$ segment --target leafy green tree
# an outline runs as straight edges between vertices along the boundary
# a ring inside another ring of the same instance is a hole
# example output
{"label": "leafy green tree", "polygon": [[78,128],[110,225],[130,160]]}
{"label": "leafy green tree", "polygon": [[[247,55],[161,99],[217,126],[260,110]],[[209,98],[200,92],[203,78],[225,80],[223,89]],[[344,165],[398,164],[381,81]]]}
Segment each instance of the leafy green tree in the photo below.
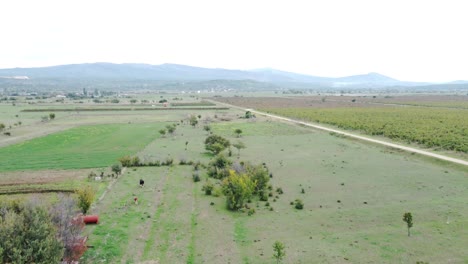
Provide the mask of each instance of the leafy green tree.
{"label": "leafy green tree", "polygon": [[174,134],[176,129],[176,125],[174,124],[170,125],[166,125],[167,132],[172,135]]}
{"label": "leafy green tree", "polygon": [[122,166],[119,164],[115,164],[111,166],[111,168],[112,172],[113,172],[118,175],[120,174],[122,170]]}
{"label": "leafy green tree", "polygon": [[255,188],[254,193],[256,194],[266,190],[268,183],[270,179],[269,176],[269,172],[265,167],[261,165],[257,165],[255,166],[248,163],[244,165],[246,172],[255,183]]}
{"label": "leafy green tree", "polygon": [[123,167],[128,167],[132,166],[132,160],[130,156],[123,156],[125,157],[121,157],[119,160],[119,161]]}
{"label": "leafy green tree", "polygon": [[210,130],[211,132],[211,127],[208,125],[206,125],[202,128],[209,134]]}
{"label": "leafy green tree", "polygon": [[247,119],[252,118],[253,117],[253,113],[252,115],[251,111],[246,111],[245,116],[243,116]]}
{"label": "leafy green tree", "polygon": [[76,190],[76,194],[78,195],[78,205],[82,212],[85,214],[87,213],[95,197],[95,190],[90,186],[86,186]]}
{"label": "leafy green tree", "polygon": [[134,104],[139,100],[135,99],[131,99],[130,102],[132,104]]}
{"label": "leafy green tree", "polygon": [[164,137],[166,133],[166,129],[163,129],[159,130],[159,133],[162,134],[160,135]]}
{"label": "leafy green tree", "polygon": [[256,183],[246,174],[237,174],[235,171],[231,170],[229,172],[229,177],[225,178],[222,183],[222,187],[223,193],[226,197],[227,207],[231,210],[236,210],[242,208],[244,205],[244,201],[248,200],[252,195],[254,191]]}
{"label": "leafy green tree", "polygon": [[52,222],[48,212],[44,207],[38,205],[26,204],[21,204],[15,201],[15,204],[1,204],[0,207],[0,263],[59,263],[63,255],[63,244],[56,239],[57,231]]}
{"label": "leafy green tree", "polygon": [[240,141],[237,142],[231,145],[234,147],[238,150],[238,158],[240,155],[240,151],[241,149],[245,149],[246,147],[244,143]]}
{"label": "leafy green tree", "polygon": [[236,128],[234,132],[236,133],[237,137],[240,137],[243,131],[242,130],[238,128],[237,130]]}
{"label": "leafy green tree", "polygon": [[403,221],[407,223],[408,235],[409,237],[410,235],[410,229],[413,225],[413,223],[412,214],[410,212],[406,212],[403,216]]}
{"label": "leafy green tree", "polygon": [[53,120],[55,117],[55,113],[50,113],[49,116],[50,120]]}
{"label": "leafy green tree", "polygon": [[189,119],[189,122],[192,127],[195,127],[198,123],[198,121],[197,116],[193,115],[191,115]]}
{"label": "leafy green tree", "polygon": [[284,244],[278,241],[275,241],[274,245],[273,243],[273,252],[274,250],[273,257],[276,259],[277,263],[280,263],[285,256],[286,255],[285,251],[285,247]]}
{"label": "leafy green tree", "polygon": [[231,161],[226,157],[222,154],[218,154],[208,165],[207,172],[208,176],[218,179],[221,179],[226,177],[229,176],[229,168],[232,164],[232,161]]}
{"label": "leafy green tree", "polygon": [[205,149],[212,152],[216,155],[220,153],[222,151],[230,146],[230,144],[229,140],[217,135],[209,135],[205,140]]}

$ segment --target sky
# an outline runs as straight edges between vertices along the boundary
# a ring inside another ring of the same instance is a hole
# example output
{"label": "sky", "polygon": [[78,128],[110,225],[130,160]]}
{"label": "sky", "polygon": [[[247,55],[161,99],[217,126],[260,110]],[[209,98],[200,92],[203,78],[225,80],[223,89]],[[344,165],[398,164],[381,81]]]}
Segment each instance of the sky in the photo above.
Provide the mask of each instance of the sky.
{"label": "sky", "polygon": [[438,82],[461,80],[468,80],[468,1],[463,0],[232,0],[66,0],[0,0],[0,68],[51,66],[65,64],[101,62],[162,64],[173,63],[212,68],[243,69],[270,68],[325,77],[337,77],[377,72],[400,80]]}

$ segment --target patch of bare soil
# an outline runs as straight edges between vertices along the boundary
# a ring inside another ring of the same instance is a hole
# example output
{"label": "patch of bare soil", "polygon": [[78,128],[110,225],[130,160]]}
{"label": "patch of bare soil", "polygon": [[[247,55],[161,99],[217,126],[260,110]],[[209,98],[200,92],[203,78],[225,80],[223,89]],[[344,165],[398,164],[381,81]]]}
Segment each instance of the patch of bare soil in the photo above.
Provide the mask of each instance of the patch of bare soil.
{"label": "patch of bare soil", "polygon": [[0,186],[16,185],[31,184],[44,184],[61,182],[72,179],[74,180],[86,178],[88,174],[93,170],[91,169],[82,169],[78,170],[51,170],[29,171],[2,172],[0,174]]}

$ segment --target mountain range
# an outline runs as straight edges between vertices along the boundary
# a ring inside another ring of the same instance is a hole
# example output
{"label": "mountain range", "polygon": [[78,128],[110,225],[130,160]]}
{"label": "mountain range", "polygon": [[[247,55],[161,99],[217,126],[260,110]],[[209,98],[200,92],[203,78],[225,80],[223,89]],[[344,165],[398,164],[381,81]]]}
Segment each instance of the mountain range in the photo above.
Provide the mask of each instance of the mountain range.
{"label": "mountain range", "polygon": [[[339,88],[343,87],[356,88],[367,88],[398,87],[432,85],[428,83],[405,82],[377,73],[372,73],[335,78],[307,75],[267,68],[250,70],[235,70],[216,68],[206,68],[175,64],[165,64],[157,65],[130,63],[119,64],[107,63],[85,63],[33,68],[20,68],[0,69],[0,78],[6,78],[24,80],[47,79],[92,80],[133,81],[159,81],[192,82],[222,80],[239,81],[249,81],[265,83],[275,85],[297,87],[311,87],[309,86]],[[467,84],[468,82],[464,81],[456,81],[455,84]]]}

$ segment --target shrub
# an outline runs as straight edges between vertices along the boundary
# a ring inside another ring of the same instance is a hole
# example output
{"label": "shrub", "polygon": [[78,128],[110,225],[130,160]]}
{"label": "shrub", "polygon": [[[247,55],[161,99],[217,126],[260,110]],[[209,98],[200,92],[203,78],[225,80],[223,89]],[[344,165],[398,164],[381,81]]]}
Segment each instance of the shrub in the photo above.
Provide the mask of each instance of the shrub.
{"label": "shrub", "polygon": [[212,193],[213,196],[216,197],[220,197],[223,193],[222,188],[220,187],[215,187]]}
{"label": "shrub", "polygon": [[76,192],[78,196],[78,205],[82,212],[85,214],[87,213],[95,197],[95,191],[91,186],[87,186],[76,190]]}
{"label": "shrub", "polygon": [[250,216],[254,214],[256,212],[254,208],[252,208],[248,210],[248,215]]}
{"label": "shrub", "polygon": [[220,153],[222,151],[230,146],[230,144],[229,140],[217,135],[209,135],[205,140],[205,149],[212,152],[212,153],[216,155]]}
{"label": "shrub", "polygon": [[305,204],[301,201],[303,200],[297,199],[295,201],[295,208],[301,210],[303,209],[304,205]]}
{"label": "shrub", "polygon": [[200,181],[200,177],[198,171],[197,171],[193,173],[192,177],[194,182],[199,182]]}
{"label": "shrub", "polygon": [[255,188],[255,183],[248,175],[244,174],[237,174],[231,170],[228,177],[224,179],[222,185],[223,189],[223,193],[226,197],[227,207],[231,210],[235,210],[243,207],[245,200],[249,199],[252,195]]}
{"label": "shrub", "polygon": [[119,160],[119,161],[123,167],[130,167],[132,165],[132,161],[130,157],[131,156],[123,156],[125,157],[121,157]]}
{"label": "shrub", "polygon": [[[122,169],[122,166],[119,164],[115,164],[111,166],[112,173],[113,172],[117,174],[117,175],[121,173]],[[94,173],[92,173],[88,176],[91,177],[92,175],[90,175]],[[93,175],[95,176],[97,175],[95,174]]]}
{"label": "shrub", "polygon": [[30,204],[23,204],[17,201],[8,203],[0,203],[0,210],[1,214],[0,221],[0,263],[59,263],[63,255],[63,245],[56,239],[56,230],[46,209],[41,206]]}
{"label": "shrub", "polygon": [[203,191],[204,191],[206,195],[211,195],[214,188],[214,185],[209,181],[208,181],[203,185],[202,190]]}
{"label": "shrub", "polygon": [[279,194],[283,194],[284,193],[281,187],[278,187],[276,190],[277,193]]}

